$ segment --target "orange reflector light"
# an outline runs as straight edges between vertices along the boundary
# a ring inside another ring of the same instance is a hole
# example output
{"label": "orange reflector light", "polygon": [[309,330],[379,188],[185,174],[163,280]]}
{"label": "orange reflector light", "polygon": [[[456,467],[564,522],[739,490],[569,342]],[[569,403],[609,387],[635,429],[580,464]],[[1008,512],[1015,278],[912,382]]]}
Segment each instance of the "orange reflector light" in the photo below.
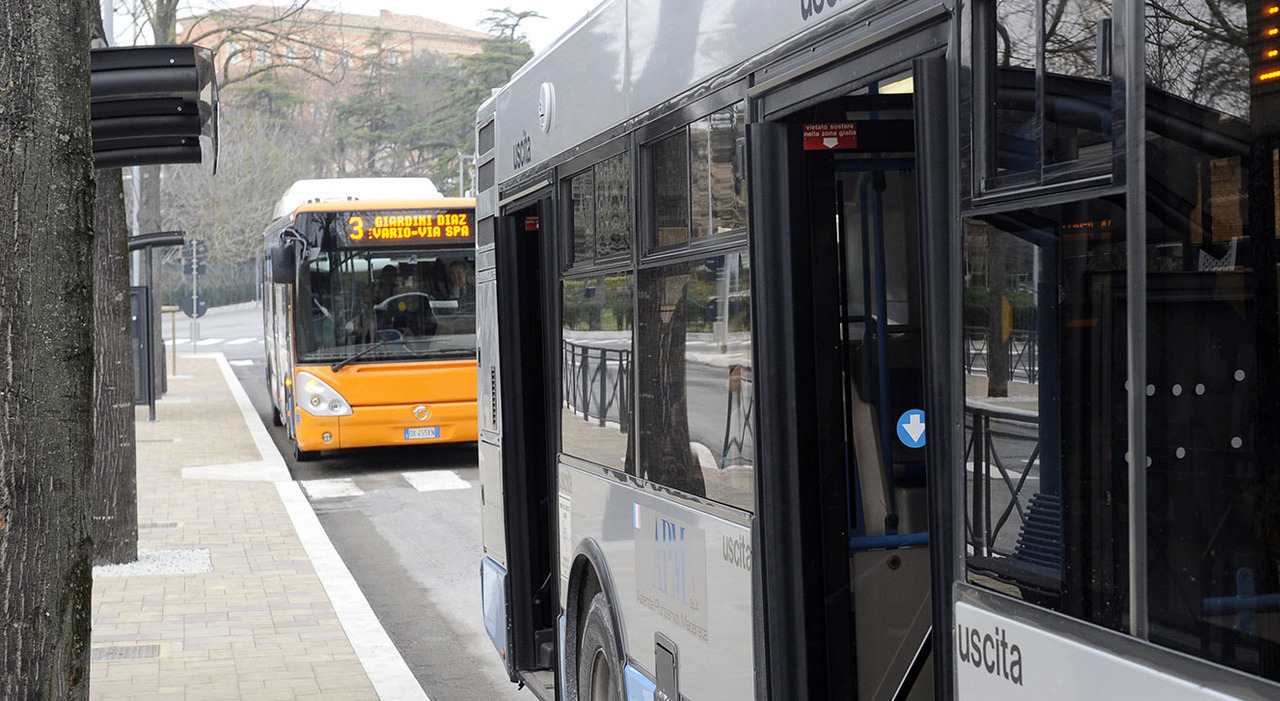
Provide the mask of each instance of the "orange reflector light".
{"label": "orange reflector light", "polygon": [[1280,50],[1273,49],[1266,52],[1266,58],[1274,58],[1280,55]]}
{"label": "orange reflector light", "polygon": [[1270,28],[1266,31],[1268,36],[1275,36],[1280,35],[1280,29],[1276,28]]}
{"label": "orange reflector light", "polygon": [[1280,6],[1273,5],[1267,7],[1266,10],[1267,14],[1272,15],[1276,15],[1274,14],[1280,13]]}
{"label": "orange reflector light", "polygon": [[1259,74],[1258,80],[1263,82],[1272,81],[1280,78],[1280,70],[1275,70]]}

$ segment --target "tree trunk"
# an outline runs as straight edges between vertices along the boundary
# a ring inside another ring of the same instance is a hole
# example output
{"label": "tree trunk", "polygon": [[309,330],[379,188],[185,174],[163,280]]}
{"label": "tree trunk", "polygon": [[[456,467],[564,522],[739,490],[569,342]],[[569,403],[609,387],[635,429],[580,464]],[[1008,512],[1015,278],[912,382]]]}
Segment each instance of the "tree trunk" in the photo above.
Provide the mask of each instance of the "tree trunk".
{"label": "tree trunk", "polygon": [[0,236],[4,259],[0,272],[0,506],[0,699],[63,699],[88,697],[92,582],[90,522],[92,450],[92,267],[93,167],[89,121],[89,78],[90,2],[60,4],[56,11],[38,0],[6,0],[0,40],[0,201],[7,210]]}
{"label": "tree trunk", "polygon": [[98,172],[95,224],[94,328],[95,332],[94,405],[95,444],[93,478],[93,531],[95,564],[117,564],[137,560],[137,495],[136,490],[135,393],[129,281],[130,262],[121,173],[118,168]]}

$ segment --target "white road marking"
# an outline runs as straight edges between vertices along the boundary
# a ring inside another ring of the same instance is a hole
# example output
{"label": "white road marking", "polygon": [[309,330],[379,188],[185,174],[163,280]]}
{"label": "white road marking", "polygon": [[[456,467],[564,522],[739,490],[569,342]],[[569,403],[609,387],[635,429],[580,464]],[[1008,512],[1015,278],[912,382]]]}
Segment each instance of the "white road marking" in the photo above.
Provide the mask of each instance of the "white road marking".
{"label": "white road marking", "polygon": [[361,496],[365,493],[358,487],[351,478],[336,478],[332,479],[300,481],[300,484],[307,495],[312,501],[326,499]]}
{"label": "white road marking", "polygon": [[256,341],[261,342],[261,339],[251,337],[249,338],[243,338],[232,340],[227,342],[227,345],[244,345],[242,344],[252,343]]}
{"label": "white road marking", "polygon": [[405,480],[419,492],[471,489],[471,484],[461,478],[456,472],[448,470],[432,470],[430,471],[418,471],[401,473]]}
{"label": "white road marking", "polygon": [[203,339],[197,342],[196,346],[204,346],[213,345],[221,343],[225,339],[217,338],[212,338],[210,339]]}
{"label": "white road marking", "polygon": [[261,465],[274,475],[276,488],[307,554],[364,669],[380,698],[408,701],[429,700],[370,606],[366,598],[325,532],[309,502],[297,483],[291,480],[286,466],[241,384],[221,353],[215,357],[262,457]]}

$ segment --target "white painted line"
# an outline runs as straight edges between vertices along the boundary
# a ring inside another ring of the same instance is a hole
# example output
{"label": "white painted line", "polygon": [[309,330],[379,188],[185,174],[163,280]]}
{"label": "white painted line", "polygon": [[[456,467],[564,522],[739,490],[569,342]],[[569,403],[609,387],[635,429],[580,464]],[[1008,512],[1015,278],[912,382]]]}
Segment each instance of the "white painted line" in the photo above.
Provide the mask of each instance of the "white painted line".
{"label": "white painted line", "polygon": [[238,360],[233,360],[228,362],[232,366],[250,366],[254,365],[254,361],[251,359],[242,359]]}
{"label": "white painted line", "polygon": [[197,479],[223,481],[244,481],[267,482],[287,481],[289,477],[288,469],[282,463],[278,466],[273,466],[267,461],[252,461],[241,463],[184,467],[181,474],[184,479]]}
{"label": "white painted line", "polygon": [[196,345],[199,346],[215,345],[216,344],[222,343],[224,339],[218,338],[211,338],[207,339],[203,339],[197,342]]}
{"label": "white painted line", "polygon": [[294,482],[277,482],[276,487],[312,564],[357,655],[380,699],[412,700],[416,699],[429,700],[379,621],[350,572],[332,544],[298,484]]}
{"label": "white painted line", "polygon": [[448,470],[436,470],[432,471],[418,471],[402,473],[403,478],[419,492],[469,489],[472,485],[458,476],[456,472]]}
{"label": "white painted line", "polygon": [[176,340],[170,339],[166,339],[164,342],[166,346],[180,345],[184,345],[190,343],[190,339],[182,339]]}
{"label": "white painted line", "polygon": [[361,496],[365,493],[356,484],[352,478],[335,478],[330,479],[302,481],[300,484],[306,494],[312,501],[326,499]]}
{"label": "white painted line", "polygon": [[244,419],[268,469],[277,468],[283,472],[283,478],[275,481],[277,490],[308,556],[364,669],[380,698],[430,701],[383,628],[350,572],[332,544],[298,484],[292,481],[285,464],[237,378],[223,354],[212,354],[241,410]]}
{"label": "white painted line", "polygon": [[261,339],[251,338],[241,338],[233,340],[227,342],[227,345],[241,345],[254,342]]}

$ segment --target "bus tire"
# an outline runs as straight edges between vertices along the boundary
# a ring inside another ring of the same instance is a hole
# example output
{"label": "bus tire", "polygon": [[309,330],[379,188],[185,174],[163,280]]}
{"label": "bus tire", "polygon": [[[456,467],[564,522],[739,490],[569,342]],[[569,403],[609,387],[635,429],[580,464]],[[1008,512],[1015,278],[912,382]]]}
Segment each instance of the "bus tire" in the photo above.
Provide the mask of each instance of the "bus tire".
{"label": "bus tire", "polygon": [[294,458],[296,462],[308,462],[317,460],[320,456],[320,451],[316,451],[302,450],[296,442],[294,445]]}
{"label": "bus tire", "polygon": [[617,637],[612,624],[612,609],[604,592],[596,592],[589,605],[581,638],[578,648],[578,670],[577,681],[579,701],[621,701],[624,697],[622,691],[622,662],[617,655],[618,648]]}
{"label": "bus tire", "polygon": [[280,427],[284,425],[283,418],[279,408],[273,405],[272,408],[272,426]]}

